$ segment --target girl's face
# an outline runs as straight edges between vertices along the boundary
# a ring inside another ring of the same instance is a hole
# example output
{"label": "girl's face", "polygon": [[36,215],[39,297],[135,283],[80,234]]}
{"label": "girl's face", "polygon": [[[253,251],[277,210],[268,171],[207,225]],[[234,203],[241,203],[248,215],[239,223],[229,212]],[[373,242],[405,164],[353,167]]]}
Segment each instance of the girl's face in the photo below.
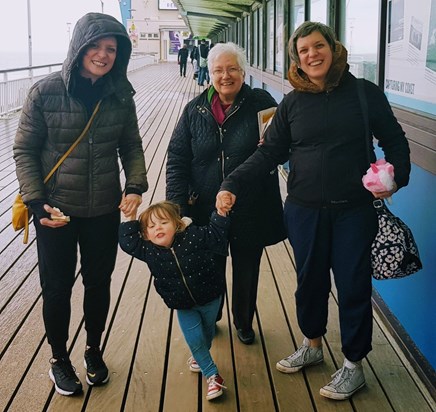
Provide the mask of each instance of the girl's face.
{"label": "girl's face", "polygon": [[302,37],[297,40],[297,49],[300,62],[300,67],[306,74],[312,83],[324,88],[325,80],[333,60],[333,54],[329,44],[322,34],[316,31],[305,37]]}
{"label": "girl's face", "polygon": [[83,57],[80,73],[83,77],[91,79],[93,83],[99,78],[108,73],[112,68],[116,59],[117,49],[117,39],[112,36],[99,39],[88,46]]}
{"label": "girl's face", "polygon": [[174,223],[171,219],[167,218],[162,218],[158,217],[155,213],[152,213],[146,229],[147,239],[151,241],[154,244],[164,247],[170,247],[172,244],[177,230]]}

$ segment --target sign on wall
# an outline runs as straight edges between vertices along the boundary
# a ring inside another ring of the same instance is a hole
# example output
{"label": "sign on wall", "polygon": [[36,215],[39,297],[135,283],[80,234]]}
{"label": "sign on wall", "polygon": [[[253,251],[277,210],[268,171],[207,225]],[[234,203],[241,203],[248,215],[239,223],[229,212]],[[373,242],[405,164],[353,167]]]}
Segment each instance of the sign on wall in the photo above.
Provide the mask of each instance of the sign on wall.
{"label": "sign on wall", "polygon": [[388,28],[385,85],[385,92],[391,102],[413,110],[413,109],[436,116],[436,0],[422,0],[418,2],[410,0],[389,0],[388,7]]}
{"label": "sign on wall", "polygon": [[175,4],[171,1],[163,0],[157,0],[159,1],[158,6],[159,10],[177,10],[177,8]]}

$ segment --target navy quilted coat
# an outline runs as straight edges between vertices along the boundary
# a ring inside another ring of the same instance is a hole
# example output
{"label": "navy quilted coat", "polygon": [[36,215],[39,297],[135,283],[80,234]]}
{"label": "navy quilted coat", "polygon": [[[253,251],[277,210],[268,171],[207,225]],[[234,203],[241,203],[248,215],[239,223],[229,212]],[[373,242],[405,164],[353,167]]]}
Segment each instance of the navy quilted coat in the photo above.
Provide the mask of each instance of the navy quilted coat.
{"label": "navy quilted coat", "polygon": [[[206,91],[188,103],[174,131],[169,144],[166,177],[166,198],[180,205],[183,213],[192,217],[197,224],[205,224],[215,206],[216,195],[224,178],[247,159],[258,148],[259,134],[257,112],[278,105],[269,93],[260,89],[252,89],[244,83],[221,127],[212,114]],[[283,225],[283,213],[276,168],[272,168],[271,173],[245,186],[243,192],[240,192],[233,210],[229,239],[237,244],[263,246],[276,243],[286,237]],[[195,205],[188,207],[188,200],[190,192],[198,196]]]}
{"label": "navy quilted coat", "polygon": [[230,218],[220,216],[215,212],[211,216],[209,226],[201,226],[190,225],[182,232],[176,234],[173,244],[170,248],[161,247],[143,239],[140,234],[140,226],[137,220],[127,222],[120,224],[119,242],[122,249],[129,254],[147,263],[154,280],[155,288],[168,307],[175,309],[187,309],[197,305],[203,305],[222,295],[225,290],[225,279],[223,274],[215,270],[214,254],[227,255],[227,234]]}

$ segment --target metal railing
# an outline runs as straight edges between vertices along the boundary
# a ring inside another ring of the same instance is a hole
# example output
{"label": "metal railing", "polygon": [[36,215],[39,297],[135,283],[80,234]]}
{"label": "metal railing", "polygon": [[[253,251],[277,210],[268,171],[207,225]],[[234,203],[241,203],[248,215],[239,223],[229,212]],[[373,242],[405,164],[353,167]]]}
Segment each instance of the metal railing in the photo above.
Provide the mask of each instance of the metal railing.
{"label": "metal railing", "polygon": [[[57,63],[53,64],[36,66],[31,66],[4,70],[0,70],[0,118],[5,117],[9,114],[21,109],[29,90],[34,83],[56,70],[60,70],[62,63]],[[147,65],[153,64],[157,62],[156,56],[150,55],[133,55],[129,62],[128,72],[134,71]]]}

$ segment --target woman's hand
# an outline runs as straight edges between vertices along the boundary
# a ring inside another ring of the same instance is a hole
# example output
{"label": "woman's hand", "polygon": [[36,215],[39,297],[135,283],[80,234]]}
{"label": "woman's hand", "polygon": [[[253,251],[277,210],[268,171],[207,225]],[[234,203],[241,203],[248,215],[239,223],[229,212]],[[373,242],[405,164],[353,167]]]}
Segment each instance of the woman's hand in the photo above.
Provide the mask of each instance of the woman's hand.
{"label": "woman's hand", "polygon": [[121,202],[119,206],[119,208],[123,213],[126,218],[130,218],[132,219],[136,218],[138,208],[142,202],[142,196],[136,194],[130,193],[132,194],[125,195],[123,194]]}
{"label": "woman's hand", "polygon": [[372,192],[373,196],[378,199],[387,199],[391,197],[397,190],[398,189],[396,184],[397,183],[393,182],[393,187],[391,191],[377,192]]}
{"label": "woman's hand", "polygon": [[216,208],[219,214],[223,215],[229,213],[236,201],[236,196],[232,193],[228,191],[219,191],[216,197]]}
{"label": "woman's hand", "polygon": [[[47,226],[53,228],[63,227],[64,226],[68,224],[69,220],[58,220],[54,220],[46,217],[41,219],[40,220],[40,224],[43,226]],[[54,208],[47,204],[44,204],[44,210],[48,213],[54,217],[65,218],[66,218],[62,212],[58,209]]]}

